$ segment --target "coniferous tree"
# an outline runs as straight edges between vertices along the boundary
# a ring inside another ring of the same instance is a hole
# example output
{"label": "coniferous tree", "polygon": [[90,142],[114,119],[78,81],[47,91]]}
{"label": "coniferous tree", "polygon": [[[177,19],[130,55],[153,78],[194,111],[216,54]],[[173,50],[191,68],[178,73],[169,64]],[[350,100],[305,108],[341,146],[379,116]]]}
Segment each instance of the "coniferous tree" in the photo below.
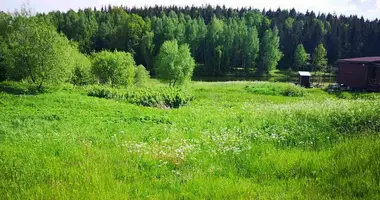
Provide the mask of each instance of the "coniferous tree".
{"label": "coniferous tree", "polygon": [[[297,12],[295,9],[289,10],[282,9],[257,11],[250,8],[243,8],[239,9],[208,5],[204,7],[155,6],[142,8],[112,7],[106,6],[99,10],[91,9],[85,9],[77,11],[70,10],[66,12],[52,12],[46,15],[37,13],[36,17],[49,21],[55,26],[57,31],[63,33],[71,40],[77,42],[80,50],[87,53],[105,50],[116,50],[132,52],[137,64],[143,64],[154,73],[152,61],[157,54],[164,41],[176,39],[180,45],[188,42],[192,54],[196,61],[201,66],[197,72],[201,72],[207,75],[223,75],[236,72],[238,68],[245,68],[245,73],[249,73],[252,69],[261,69],[257,62],[252,62],[254,58],[250,46],[257,43],[249,43],[255,41],[252,28],[256,27],[258,38],[260,38],[260,46],[264,46],[262,41],[267,30],[278,27],[279,49],[284,54],[277,67],[281,69],[287,69],[294,64],[294,53],[298,44],[302,44],[307,52],[313,52],[318,45],[323,43],[327,51],[327,60],[329,64],[333,64],[340,58],[363,56],[373,56],[380,55],[380,23],[376,20],[366,20],[362,17],[352,16],[338,16],[334,14],[316,14],[311,11],[304,13]],[[221,25],[220,28],[214,28],[216,24]],[[4,25],[9,25],[8,18]],[[7,29],[0,28],[0,33]],[[220,23],[215,23],[218,19]]]}

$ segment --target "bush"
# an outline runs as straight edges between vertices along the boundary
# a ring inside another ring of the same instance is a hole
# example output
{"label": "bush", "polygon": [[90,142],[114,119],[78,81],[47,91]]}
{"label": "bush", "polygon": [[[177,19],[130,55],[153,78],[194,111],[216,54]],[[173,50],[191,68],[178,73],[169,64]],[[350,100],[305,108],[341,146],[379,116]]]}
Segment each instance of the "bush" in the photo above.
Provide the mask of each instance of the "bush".
{"label": "bush", "polygon": [[260,82],[256,82],[249,86],[246,86],[246,89],[250,92],[255,94],[266,95],[280,96],[299,97],[303,97],[307,93],[307,89],[292,84],[286,83],[280,83]]}
{"label": "bush", "polygon": [[337,97],[341,99],[353,99],[353,95],[351,93],[347,92],[341,92],[337,94]]}
{"label": "bush", "polygon": [[91,76],[92,78],[91,71],[91,63],[90,59],[86,56],[78,52],[74,52],[76,53],[72,56],[75,58],[75,67],[72,75],[71,82],[75,85],[85,85],[89,84],[93,82]]}
{"label": "bush", "polygon": [[147,82],[148,81],[150,77],[149,73],[145,68],[143,65],[139,65],[136,69],[135,78],[135,85],[138,87],[142,87],[146,86]]}
{"label": "bush", "polygon": [[131,54],[123,52],[116,52],[103,51],[101,52],[93,54],[93,63],[91,71],[101,84],[109,83],[113,86],[121,84],[122,85],[132,86],[134,81],[136,64]]}
{"label": "bush", "polygon": [[341,99],[356,100],[360,99],[365,100],[375,100],[380,99],[380,95],[377,93],[369,93],[351,92],[337,92],[339,93],[335,93],[337,97]]}
{"label": "bush", "polygon": [[305,96],[306,92],[307,91],[303,88],[296,86],[289,86],[283,90],[282,93],[283,96],[297,97],[301,97]]}
{"label": "bush", "polygon": [[37,88],[26,83],[21,82],[17,82],[8,81],[0,83],[0,92],[4,92],[6,93],[18,95],[29,94],[37,94],[38,92]]}
{"label": "bush", "polygon": [[194,96],[187,91],[179,88],[160,88],[155,90],[146,88],[139,88],[129,89],[124,93],[115,89],[103,87],[95,86],[88,89],[88,96],[92,96],[102,98],[119,100],[120,101],[125,101],[133,104],[151,107],[178,108],[187,104],[194,99]]}
{"label": "bush", "polygon": [[116,97],[118,95],[116,90],[111,88],[97,86],[93,86],[88,89],[88,96],[92,96],[100,98],[112,99]]}

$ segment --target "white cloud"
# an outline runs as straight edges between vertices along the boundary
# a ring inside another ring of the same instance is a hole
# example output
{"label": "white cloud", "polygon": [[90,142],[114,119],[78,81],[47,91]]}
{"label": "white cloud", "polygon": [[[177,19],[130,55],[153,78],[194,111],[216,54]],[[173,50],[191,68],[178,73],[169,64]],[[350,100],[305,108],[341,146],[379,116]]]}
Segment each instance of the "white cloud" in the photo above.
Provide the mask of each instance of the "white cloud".
{"label": "white cloud", "polygon": [[187,5],[194,5],[199,6],[208,4],[215,5],[224,5],[228,7],[246,7],[251,6],[255,8],[262,9],[264,8],[269,9],[276,9],[280,7],[288,9],[294,8],[300,11],[304,12],[307,10],[311,10],[315,12],[329,12],[344,13],[345,10],[350,9],[349,7],[342,5],[343,0],[340,3],[336,1],[334,2],[330,0],[307,1],[303,0],[289,0],[285,1],[273,0],[181,0],[183,1],[173,0],[160,1],[148,0],[133,1],[126,2],[122,0],[98,0],[97,3],[99,5],[106,5],[110,4],[117,5],[140,6],[149,5],[153,5],[157,4],[162,5],[173,5],[173,4],[182,6]]}
{"label": "white cloud", "polygon": [[353,4],[354,5],[350,5],[348,8],[348,10],[354,10],[358,7],[357,6]]}
{"label": "white cloud", "polygon": [[[369,0],[318,0],[314,1],[310,0],[237,0],[162,0],[140,0],[136,1],[114,0],[30,0],[31,4],[37,12],[46,12],[54,10],[67,10],[71,8],[75,10],[79,8],[98,7],[111,4],[117,6],[123,5],[130,6],[152,6],[157,4],[160,5],[176,5],[180,6],[191,5],[199,6],[208,4],[215,5],[224,5],[228,7],[251,7],[259,9],[276,9],[280,7],[287,9],[295,8],[297,11],[304,12],[307,10],[316,12],[331,13],[351,15],[351,14],[364,15],[369,18],[373,18],[377,17],[376,13],[368,10],[376,8],[380,10],[380,0]],[[11,11],[19,7],[24,0],[0,0],[0,9],[9,10]],[[369,6],[370,1],[373,7]]]}
{"label": "white cloud", "polygon": [[375,8],[366,10],[365,13],[366,13],[371,16],[374,16],[371,18],[377,18],[380,16],[378,15],[380,12],[380,0],[376,0]]}

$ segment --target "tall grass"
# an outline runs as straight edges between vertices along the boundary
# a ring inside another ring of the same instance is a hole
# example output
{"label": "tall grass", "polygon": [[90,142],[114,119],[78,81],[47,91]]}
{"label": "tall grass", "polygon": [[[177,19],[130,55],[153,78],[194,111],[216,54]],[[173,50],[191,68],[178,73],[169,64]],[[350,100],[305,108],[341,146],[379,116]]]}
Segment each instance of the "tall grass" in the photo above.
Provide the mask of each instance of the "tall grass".
{"label": "tall grass", "polygon": [[281,83],[261,82],[255,82],[245,88],[250,92],[255,94],[270,95],[274,95],[274,96],[278,95],[296,97],[303,97],[307,92],[307,90],[299,86],[293,85],[295,84],[285,83]]}
{"label": "tall grass", "polygon": [[165,109],[141,106],[112,98],[95,98],[87,96],[87,90],[79,88],[32,96],[0,93],[0,199],[280,199],[380,199],[380,135],[380,102],[373,99],[341,99],[317,89],[307,90],[305,97],[291,97],[280,94],[263,95],[248,91],[246,87],[257,83],[246,82],[232,83],[193,83],[195,97],[191,104],[175,109]]}
{"label": "tall grass", "polygon": [[111,88],[97,86],[93,86],[88,89],[88,96],[92,96],[102,98],[110,99],[114,99],[120,101],[124,101],[135,104],[144,106],[153,107],[178,108],[187,104],[194,99],[194,96],[188,91],[182,88],[164,87],[152,89],[150,88],[129,88],[125,91],[123,90]]}

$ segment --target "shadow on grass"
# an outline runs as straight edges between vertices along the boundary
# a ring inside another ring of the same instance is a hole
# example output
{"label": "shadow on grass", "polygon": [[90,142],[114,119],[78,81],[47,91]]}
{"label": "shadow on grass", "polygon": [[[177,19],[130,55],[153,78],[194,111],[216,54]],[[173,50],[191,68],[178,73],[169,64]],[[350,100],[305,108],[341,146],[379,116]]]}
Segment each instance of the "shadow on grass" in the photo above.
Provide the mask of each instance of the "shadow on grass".
{"label": "shadow on grass", "polygon": [[36,95],[42,93],[44,93],[44,89],[42,90],[38,90],[37,87],[33,86],[30,85],[30,84],[19,82],[15,82],[8,81],[4,82],[1,82],[0,85],[0,92],[2,92],[15,95]]}

